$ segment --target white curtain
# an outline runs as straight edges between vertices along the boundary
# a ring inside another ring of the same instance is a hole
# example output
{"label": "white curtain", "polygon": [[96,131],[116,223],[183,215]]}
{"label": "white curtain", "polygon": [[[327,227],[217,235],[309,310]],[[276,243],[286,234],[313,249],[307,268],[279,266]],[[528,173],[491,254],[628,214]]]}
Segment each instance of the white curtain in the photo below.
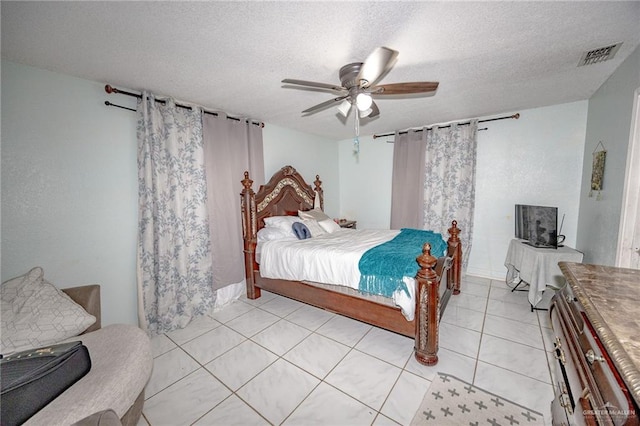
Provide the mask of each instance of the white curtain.
{"label": "white curtain", "polygon": [[264,183],[263,141],[261,127],[245,120],[231,119],[221,112],[217,115],[205,114],[203,118],[203,128],[205,163],[207,182],[208,208],[210,220],[210,235],[214,262],[213,267],[213,289],[220,289],[243,280],[245,275],[244,266],[242,227],[240,209],[240,194],[242,187],[241,182],[245,171],[249,171],[254,190]]}
{"label": "white curtain", "polygon": [[425,167],[425,156],[427,140],[427,128],[421,131],[410,130],[405,133],[396,133],[394,141],[392,183],[392,191],[390,229],[400,229],[404,227],[421,229],[424,221],[423,215],[424,207],[423,191]]}
{"label": "white curtain", "polygon": [[139,213],[137,260],[139,315],[140,326],[152,335],[184,327],[196,316],[204,314],[215,304],[215,294],[212,287],[212,261],[208,218],[206,202],[207,194],[204,160],[201,110],[176,107],[172,99],[163,104],[156,101],[151,94],[144,92],[137,106]]}
{"label": "white curtain", "polygon": [[475,199],[476,153],[477,141],[477,120],[473,120],[469,125],[452,124],[449,128],[434,128],[428,132],[426,150],[424,190],[424,228],[439,232],[448,239],[448,229],[451,225],[451,220],[456,219],[461,232],[460,237],[463,247],[462,267],[465,272],[472,244],[473,222]]}

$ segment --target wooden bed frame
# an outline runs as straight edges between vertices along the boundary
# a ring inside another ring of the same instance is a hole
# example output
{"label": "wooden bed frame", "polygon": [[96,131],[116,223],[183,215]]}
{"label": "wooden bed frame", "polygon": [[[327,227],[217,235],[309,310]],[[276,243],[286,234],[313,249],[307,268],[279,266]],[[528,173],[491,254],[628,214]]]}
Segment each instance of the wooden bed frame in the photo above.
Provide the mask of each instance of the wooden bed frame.
{"label": "wooden bed frame", "polygon": [[[242,181],[241,204],[247,296],[250,300],[259,298],[262,289],[407,336],[415,338],[415,357],[423,365],[435,365],[438,360],[438,323],[451,294],[460,294],[461,246],[457,221],[453,221],[449,233],[447,256],[437,259],[430,254],[430,245],[425,243],[422,254],[416,259],[420,267],[416,276],[416,312],[414,321],[406,321],[399,308],[314,286],[305,282],[262,278],[255,257],[258,231],[264,227],[264,218],[272,216],[297,215],[299,210],[312,210],[317,194],[321,208],[323,208],[323,192],[318,174],[312,189],[292,166],[285,166],[273,176],[268,183],[260,187],[257,194],[252,190],[252,181],[246,171]],[[438,295],[440,283],[446,286],[443,296]]]}

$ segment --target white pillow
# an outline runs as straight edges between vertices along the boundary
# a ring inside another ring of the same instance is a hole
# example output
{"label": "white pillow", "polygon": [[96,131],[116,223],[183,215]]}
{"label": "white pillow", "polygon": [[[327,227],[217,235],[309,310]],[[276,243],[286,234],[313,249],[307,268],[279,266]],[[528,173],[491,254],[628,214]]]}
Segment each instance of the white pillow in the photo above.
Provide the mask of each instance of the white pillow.
{"label": "white pillow", "polygon": [[286,239],[292,239],[292,233],[294,238],[296,236],[291,229],[290,233],[279,228],[273,227],[266,227],[259,230],[257,234],[257,242],[259,243],[268,241],[272,241]]}
{"label": "white pillow", "polygon": [[0,289],[1,329],[0,352],[4,355],[23,350],[45,346],[57,343],[80,334],[95,322],[96,318],[88,313],[68,296],[43,278],[43,270],[39,267],[35,267],[22,276],[11,279],[3,283]]}
{"label": "white pillow", "polygon": [[295,236],[293,233],[292,228],[293,223],[301,220],[295,216],[272,216],[264,219],[265,225],[267,227],[271,227],[278,228],[290,232]]}
{"label": "white pillow", "polygon": [[311,233],[312,237],[316,237],[327,233],[320,225],[316,220],[312,219],[302,219],[302,223],[305,224]]}
{"label": "white pillow", "polygon": [[305,219],[309,220],[313,219],[319,222],[331,218],[323,212],[323,211],[318,208],[314,208],[314,209],[306,211],[298,211],[298,215],[301,219]]}
{"label": "white pillow", "polygon": [[341,227],[332,219],[326,219],[318,222],[321,227],[328,233],[332,233],[341,229]]}

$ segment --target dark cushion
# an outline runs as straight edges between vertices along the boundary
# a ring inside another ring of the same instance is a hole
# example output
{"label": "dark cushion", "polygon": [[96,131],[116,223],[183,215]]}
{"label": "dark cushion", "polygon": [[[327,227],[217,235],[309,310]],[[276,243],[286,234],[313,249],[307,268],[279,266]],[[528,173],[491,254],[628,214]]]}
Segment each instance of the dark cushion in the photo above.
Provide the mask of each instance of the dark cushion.
{"label": "dark cushion", "polygon": [[311,238],[311,233],[306,225],[300,222],[294,222],[292,225],[292,229],[294,233],[298,239],[304,239]]}

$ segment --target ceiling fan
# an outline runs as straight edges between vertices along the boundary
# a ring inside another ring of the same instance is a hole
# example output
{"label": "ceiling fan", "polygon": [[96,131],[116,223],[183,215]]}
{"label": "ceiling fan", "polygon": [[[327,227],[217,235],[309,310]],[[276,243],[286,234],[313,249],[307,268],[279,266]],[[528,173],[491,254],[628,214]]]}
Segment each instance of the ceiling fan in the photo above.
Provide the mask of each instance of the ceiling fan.
{"label": "ceiling fan", "polygon": [[364,63],[359,62],[347,64],[340,69],[339,74],[341,85],[337,85],[294,79],[284,79],[281,83],[303,86],[302,88],[332,92],[338,94],[339,96],[304,110],[302,114],[309,115],[334,105],[339,105],[338,110],[346,118],[351,110],[352,105],[356,105],[358,112],[356,116],[356,128],[358,118],[375,118],[380,112],[373,98],[382,97],[434,92],[438,86],[439,82],[409,82],[377,85],[378,81],[382,79],[394,65],[399,52],[386,47],[378,47],[368,56]]}

